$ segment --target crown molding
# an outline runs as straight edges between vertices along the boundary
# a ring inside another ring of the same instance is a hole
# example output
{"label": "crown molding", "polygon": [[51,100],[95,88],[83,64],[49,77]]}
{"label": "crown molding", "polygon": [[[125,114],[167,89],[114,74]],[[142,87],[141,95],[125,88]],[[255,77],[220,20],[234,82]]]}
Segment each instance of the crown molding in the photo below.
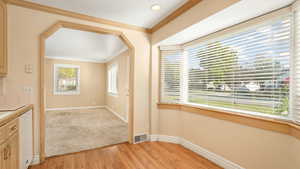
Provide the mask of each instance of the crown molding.
{"label": "crown molding", "polygon": [[127,24],[119,22],[101,18],[96,17],[69,11],[57,8],[39,4],[23,0],[2,0],[4,1],[8,4],[19,6],[30,9],[37,10],[49,13],[61,15],[78,19],[104,24],[113,26],[125,29],[128,29],[142,32],[147,33],[152,33],[156,31],[176,18],[184,13],[197,4],[203,0],[190,0],[177,9],[172,13],[166,17],[157,24],[150,29],[143,27]]}
{"label": "crown molding", "polygon": [[202,1],[203,0],[188,0],[188,2],[187,2],[177,9],[172,13],[166,17],[157,24],[150,29],[149,32],[152,33],[156,32],[158,30],[162,27],[164,26],[187,11],[191,8],[198,4],[198,3]]}
{"label": "crown molding", "polygon": [[70,11],[57,8],[51,7],[48,6],[22,0],[3,0],[8,4],[10,4],[27,8],[41,11],[54,14],[57,14],[74,18],[84,20],[98,23],[103,24],[114,26],[116,27],[128,29],[142,32],[149,33],[149,29],[142,27],[137,26],[123,23],[109,20],[101,18],[91,16]]}

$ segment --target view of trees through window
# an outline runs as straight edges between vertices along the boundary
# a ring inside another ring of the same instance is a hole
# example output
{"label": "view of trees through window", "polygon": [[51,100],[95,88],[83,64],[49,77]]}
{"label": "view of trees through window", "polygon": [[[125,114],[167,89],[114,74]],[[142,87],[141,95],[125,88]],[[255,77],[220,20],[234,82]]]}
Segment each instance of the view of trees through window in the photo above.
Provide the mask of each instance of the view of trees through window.
{"label": "view of trees through window", "polygon": [[234,35],[227,38],[188,49],[188,102],[228,108],[280,115],[284,116],[288,115],[289,103],[289,68],[290,46],[290,20],[288,18],[272,24],[261,27],[245,32]]}
{"label": "view of trees through window", "polygon": [[288,116],[289,112],[290,57],[291,53],[291,29],[290,16],[278,20],[231,35],[195,45],[182,48],[171,49],[167,47],[161,49],[161,64],[160,68],[161,88],[161,101],[164,102],[208,105],[221,108],[226,108],[284,116]]}
{"label": "view of trees through window", "polygon": [[56,70],[56,92],[74,92],[78,91],[78,74],[79,68],[65,67],[57,67]]}

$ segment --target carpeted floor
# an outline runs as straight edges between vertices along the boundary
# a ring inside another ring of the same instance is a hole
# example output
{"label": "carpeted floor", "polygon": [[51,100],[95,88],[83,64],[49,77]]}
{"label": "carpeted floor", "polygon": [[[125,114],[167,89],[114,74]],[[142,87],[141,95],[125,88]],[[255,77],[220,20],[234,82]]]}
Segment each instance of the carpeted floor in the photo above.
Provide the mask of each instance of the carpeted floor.
{"label": "carpeted floor", "polygon": [[81,151],[124,142],[128,140],[127,136],[128,134],[128,124],[124,122],[112,113],[105,109],[92,109],[88,110],[83,110],[61,111],[46,111],[46,155],[47,157]]}

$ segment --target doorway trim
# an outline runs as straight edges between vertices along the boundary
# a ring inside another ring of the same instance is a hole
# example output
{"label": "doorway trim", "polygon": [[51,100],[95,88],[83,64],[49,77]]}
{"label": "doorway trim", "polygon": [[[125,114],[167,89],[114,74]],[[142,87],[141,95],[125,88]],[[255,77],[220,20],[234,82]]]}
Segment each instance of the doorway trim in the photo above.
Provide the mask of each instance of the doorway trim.
{"label": "doorway trim", "polygon": [[92,26],[80,24],[64,21],[58,21],[58,22],[49,27],[47,30],[40,34],[39,38],[40,52],[39,50],[40,74],[40,163],[44,162],[46,157],[45,150],[45,103],[46,99],[45,88],[45,76],[44,78],[45,68],[44,66],[45,62],[45,41],[52,35],[57,31],[62,28],[67,28],[71,29],[97,33],[102,34],[108,34],[117,36],[128,46],[130,55],[129,86],[129,101],[128,124],[128,142],[133,144],[133,135],[134,123],[133,125],[134,117],[133,111],[134,109],[134,102],[133,104],[134,96],[134,69],[135,49],[133,45],[123,33],[119,31]]}

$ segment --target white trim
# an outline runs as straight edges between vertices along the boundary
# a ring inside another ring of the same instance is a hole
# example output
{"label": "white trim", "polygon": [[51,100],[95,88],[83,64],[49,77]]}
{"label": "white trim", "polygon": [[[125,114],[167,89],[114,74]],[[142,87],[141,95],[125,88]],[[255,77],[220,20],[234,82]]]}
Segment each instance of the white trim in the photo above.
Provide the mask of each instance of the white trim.
{"label": "white trim", "polygon": [[161,135],[150,135],[149,137],[149,141],[153,142],[154,141],[159,141],[159,136]]}
{"label": "white trim", "polygon": [[32,161],[30,165],[35,165],[40,164],[40,156],[38,155],[34,155]]}
{"label": "white trim", "polygon": [[187,140],[179,137],[163,135],[150,135],[150,141],[157,141],[168,142],[182,145],[184,147],[202,156],[220,166],[224,168],[225,169],[246,169],[239,165],[232,162],[219,155],[216,154],[206,149]]}
{"label": "white trim", "polygon": [[174,136],[160,135],[150,135],[150,141],[156,141],[167,142],[176,144],[180,144],[181,143],[180,138]]}
{"label": "white trim", "polygon": [[[68,64],[54,64],[53,67],[53,94],[56,95],[79,95],[80,93],[80,66],[76,65]],[[78,69],[77,74],[77,90],[75,91],[59,92],[58,93],[56,84],[57,78],[57,72],[56,70],[61,67],[64,68],[73,68]]]}
{"label": "white trim", "polygon": [[106,106],[103,107],[105,108],[112,113],[122,120],[123,122],[128,123],[128,120],[123,117],[113,110],[113,109],[106,105]]}
{"label": "white trim", "polygon": [[49,111],[53,111],[68,110],[77,110],[88,109],[92,109],[105,108],[105,106],[82,106],[80,107],[70,107],[56,108],[47,108],[44,110]]}
{"label": "white trim", "polygon": [[105,63],[108,61],[104,60],[98,60],[94,59],[96,60],[91,59],[75,58],[70,57],[66,56],[47,56],[44,58],[49,59],[60,60],[73,61],[84,62],[99,63]]}

